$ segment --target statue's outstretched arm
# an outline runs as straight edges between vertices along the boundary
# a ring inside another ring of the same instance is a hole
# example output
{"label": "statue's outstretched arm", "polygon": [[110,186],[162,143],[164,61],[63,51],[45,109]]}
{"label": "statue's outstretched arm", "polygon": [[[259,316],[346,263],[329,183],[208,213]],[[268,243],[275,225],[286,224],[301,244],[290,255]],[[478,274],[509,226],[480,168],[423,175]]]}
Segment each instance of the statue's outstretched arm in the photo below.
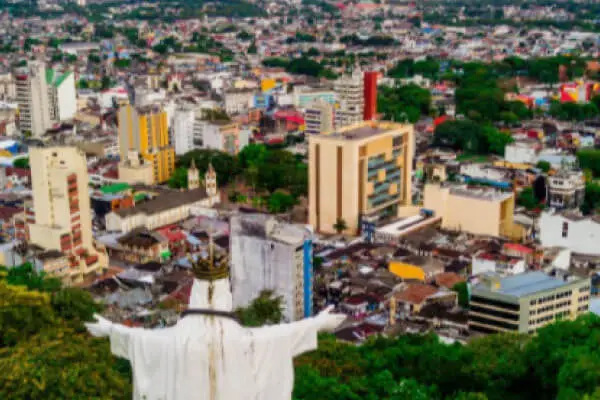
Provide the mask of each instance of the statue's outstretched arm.
{"label": "statue's outstretched arm", "polygon": [[109,337],[111,344],[111,352],[115,355],[130,360],[129,348],[130,348],[129,344],[132,337],[142,329],[138,328],[130,328],[120,324],[116,324],[96,314],[94,316],[97,322],[93,323],[85,323],[85,326],[92,335],[98,337]]}
{"label": "statue's outstretched arm", "polygon": [[346,318],[346,314],[340,314],[332,313],[333,306],[330,306],[314,317],[291,323],[250,329],[255,337],[265,338],[267,341],[271,340],[286,339],[291,347],[292,355],[296,356],[305,352],[316,349],[317,345],[317,332],[333,332]]}

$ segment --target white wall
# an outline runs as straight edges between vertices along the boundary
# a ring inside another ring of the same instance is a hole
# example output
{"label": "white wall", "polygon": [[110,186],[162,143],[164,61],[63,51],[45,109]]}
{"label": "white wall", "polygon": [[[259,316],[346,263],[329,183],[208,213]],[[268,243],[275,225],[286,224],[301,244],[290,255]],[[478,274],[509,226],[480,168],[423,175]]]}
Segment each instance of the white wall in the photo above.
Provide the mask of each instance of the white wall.
{"label": "white wall", "polygon": [[479,275],[483,273],[492,272],[496,272],[496,264],[494,260],[489,260],[481,258],[474,256],[472,260],[472,270],[471,275]]}
{"label": "white wall", "polygon": [[526,146],[522,146],[515,144],[510,144],[505,147],[505,161],[513,163],[524,163],[535,164],[537,157],[535,149],[532,147]]}
{"label": "white wall", "polygon": [[[568,219],[557,213],[547,212],[543,212],[539,221],[539,227],[540,231],[539,238],[543,247],[562,247],[577,253],[596,255],[600,255],[600,223],[596,222],[589,218],[582,219],[578,221]],[[567,228],[566,237],[563,237],[563,223]]]}
{"label": "white wall", "polygon": [[174,146],[175,152],[177,155],[181,155],[192,150],[193,148],[193,135],[195,118],[195,114],[194,110],[176,110],[174,118],[173,132]]}
{"label": "white wall", "polygon": [[58,116],[60,121],[70,120],[74,117],[77,111],[77,101],[74,74],[70,73],[56,90],[57,90],[58,111]]}

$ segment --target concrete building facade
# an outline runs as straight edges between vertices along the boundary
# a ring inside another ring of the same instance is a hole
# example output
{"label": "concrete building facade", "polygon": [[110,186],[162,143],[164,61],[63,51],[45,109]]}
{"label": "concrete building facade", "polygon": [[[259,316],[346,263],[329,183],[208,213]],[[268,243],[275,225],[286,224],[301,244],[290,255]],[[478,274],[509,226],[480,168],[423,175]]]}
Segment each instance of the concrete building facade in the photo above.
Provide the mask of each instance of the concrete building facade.
{"label": "concrete building facade", "polygon": [[575,253],[586,255],[600,255],[600,219],[596,216],[584,217],[574,213],[559,212],[554,210],[550,210],[542,212],[539,222],[539,239],[543,247],[558,247],[568,249]]}
{"label": "concrete building facade", "polygon": [[334,90],[337,97],[338,107],[335,114],[336,126],[338,128],[355,124],[363,120],[364,106],[364,84],[363,75],[359,68],[350,75],[345,75],[337,79],[334,83]]}
{"label": "concrete building facade", "polygon": [[19,105],[19,127],[22,132],[28,132],[35,137],[41,137],[52,125],[51,118],[49,92],[46,77],[46,71],[45,64],[40,62],[29,62],[27,70],[17,73],[15,77],[16,93],[16,99]]}
{"label": "concrete building facade", "polygon": [[107,266],[107,258],[103,250],[97,247],[93,241],[92,232],[90,199],[88,191],[88,176],[86,159],[83,153],[75,147],[51,147],[47,148],[30,148],[30,160],[32,173],[32,182],[33,204],[25,210],[28,221],[28,242],[47,250],[53,250],[67,255],[70,263],[61,273],[68,281],[77,281],[87,274],[100,271]]}
{"label": "concrete building facade", "polygon": [[503,278],[495,274],[488,274],[483,276],[480,283],[472,287],[469,315],[469,328],[474,331],[485,333],[510,332],[533,333],[545,325],[561,319],[573,319],[588,311],[591,283],[589,278],[559,278],[551,277],[540,271],[534,271]]}
{"label": "concrete building facade", "polygon": [[317,101],[317,102],[310,104],[304,112],[305,126],[304,133],[311,135],[316,135],[327,132],[330,132],[334,130],[335,114],[335,109],[334,105],[322,100]]}
{"label": "concrete building facade", "polygon": [[548,198],[548,205],[553,208],[558,209],[577,209],[583,205],[585,194],[585,179],[582,171],[560,170],[555,174],[547,178]]}
{"label": "concrete building facade", "polygon": [[335,232],[334,225],[340,219],[346,222],[347,228],[346,233],[357,234],[362,217],[379,220],[398,216],[400,207],[411,204],[413,138],[413,126],[389,122],[360,122],[360,123],[336,130],[328,134],[309,136],[309,222],[318,232]]}
{"label": "concrete building facade", "polygon": [[263,290],[271,290],[277,295],[283,296],[284,310],[284,318],[288,321],[295,321],[312,315],[312,242],[310,234],[305,228],[279,222],[268,215],[257,214],[253,215],[238,215],[231,218],[230,250],[231,262],[231,278],[234,308],[248,306],[251,301],[258,297]]}
{"label": "concrete building facade", "polygon": [[173,127],[173,144],[176,155],[182,155],[194,149],[194,132],[196,117],[196,111],[192,108],[180,108],[175,111]]}
{"label": "concrete building facade", "polygon": [[470,189],[463,185],[431,183],[424,186],[424,208],[433,212],[434,216],[442,218],[442,228],[452,230],[466,232],[479,235],[487,235],[497,237],[508,237],[514,239],[520,239],[524,234],[524,230],[514,222],[513,216],[515,203],[514,193],[481,188],[477,189],[473,188]]}

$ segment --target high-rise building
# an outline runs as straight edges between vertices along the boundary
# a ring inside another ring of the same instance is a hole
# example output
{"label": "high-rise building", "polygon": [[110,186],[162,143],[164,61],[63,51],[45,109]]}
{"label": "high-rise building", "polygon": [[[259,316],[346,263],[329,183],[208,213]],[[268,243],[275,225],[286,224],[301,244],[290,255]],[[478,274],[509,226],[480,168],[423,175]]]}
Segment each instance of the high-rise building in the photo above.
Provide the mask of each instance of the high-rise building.
{"label": "high-rise building", "polygon": [[32,184],[33,204],[26,206],[28,242],[44,249],[60,252],[67,256],[69,264],[60,266],[49,272],[59,275],[72,282],[80,280],[87,274],[100,271],[107,266],[107,255],[93,243],[90,200],[88,189],[88,179],[87,165],[84,153],[74,147],[51,147],[49,148],[30,148],[30,161],[32,173]]}
{"label": "high-rise building", "polygon": [[336,232],[334,225],[340,220],[344,221],[347,228],[345,232],[355,234],[363,218],[374,220],[398,216],[400,206],[411,204],[411,184],[413,149],[413,126],[399,123],[369,121],[338,129],[328,134],[309,136],[309,223],[319,232]]}
{"label": "high-rise building", "polygon": [[19,127],[22,132],[28,132],[35,137],[41,137],[52,125],[51,118],[49,92],[46,77],[45,63],[34,61],[30,61],[27,68],[16,74],[15,78],[16,90],[16,96],[19,107]]}
{"label": "high-rise building", "polygon": [[50,118],[54,121],[63,121],[72,119],[77,111],[77,100],[74,75],[72,71],[59,71],[52,69],[46,69],[46,81],[48,88],[48,92],[50,111]]}
{"label": "high-rise building", "polygon": [[318,100],[307,107],[304,113],[305,125],[305,133],[310,135],[319,134],[332,131],[334,128],[334,105],[331,104],[323,100]]}
{"label": "high-rise building", "polygon": [[361,70],[356,68],[351,75],[345,75],[337,79],[334,83],[334,89],[337,97],[338,105],[335,115],[336,128],[340,128],[346,126],[358,123],[363,120],[364,98],[364,91],[363,76]]}
{"label": "high-rise building", "polygon": [[471,295],[469,311],[469,328],[473,331],[485,333],[508,332],[533,333],[542,327],[555,321],[565,319],[573,319],[582,314],[588,312],[589,304],[591,283],[589,277],[583,278],[571,277],[559,278],[550,276],[541,271],[534,271],[503,278],[493,273],[484,274],[480,278],[480,283],[471,288]]}
{"label": "high-rise building", "polygon": [[377,111],[377,85],[378,73],[373,71],[368,71],[364,73],[364,104],[363,119],[366,121],[374,119],[376,115]]}
{"label": "high-rise building", "polygon": [[196,112],[194,108],[190,107],[183,107],[177,109],[175,112],[173,126],[173,145],[175,150],[175,154],[181,155],[194,149],[194,132],[196,117]]}
{"label": "high-rise building", "polygon": [[131,159],[131,152],[137,152],[139,156],[152,166],[154,183],[162,183],[169,179],[174,171],[175,159],[175,151],[169,144],[168,122],[167,113],[161,106],[155,104],[150,106],[136,107],[129,105],[120,107],[118,116],[119,124],[119,144],[121,160]]}
{"label": "high-rise building", "polygon": [[280,222],[268,215],[257,214],[233,216],[231,220],[230,252],[231,258],[231,278],[234,307],[243,307],[249,305],[251,301],[258,297],[263,290],[269,290],[283,297],[284,311],[284,318],[289,321],[295,321],[312,315],[312,304],[313,300],[312,289],[312,246],[311,235],[305,228]]}

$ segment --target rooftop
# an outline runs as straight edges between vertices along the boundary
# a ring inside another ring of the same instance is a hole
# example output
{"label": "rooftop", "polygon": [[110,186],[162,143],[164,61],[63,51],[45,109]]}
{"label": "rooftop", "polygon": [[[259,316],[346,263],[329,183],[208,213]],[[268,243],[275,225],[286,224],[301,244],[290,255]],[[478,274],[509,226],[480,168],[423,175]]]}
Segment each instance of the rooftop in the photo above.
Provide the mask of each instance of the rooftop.
{"label": "rooftop", "polygon": [[[484,283],[477,284],[474,289],[478,291],[496,292],[510,296],[521,297],[532,295],[536,293],[559,288],[568,283],[568,281],[552,277],[540,271],[534,271],[503,278],[496,280],[500,285],[496,288],[492,288]],[[499,277],[495,274],[486,274],[487,278],[496,279]]]}
{"label": "rooftop", "polygon": [[474,198],[482,200],[493,201],[502,201],[507,199],[514,195],[512,192],[504,192],[493,189],[483,188],[474,188],[458,187],[454,187],[450,189],[450,193],[457,196]]}
{"label": "rooftop", "polygon": [[391,122],[379,122],[366,121],[348,126],[332,132],[326,135],[322,135],[317,137],[325,137],[346,140],[360,140],[380,135],[387,132],[394,131],[407,126],[403,124]]}

